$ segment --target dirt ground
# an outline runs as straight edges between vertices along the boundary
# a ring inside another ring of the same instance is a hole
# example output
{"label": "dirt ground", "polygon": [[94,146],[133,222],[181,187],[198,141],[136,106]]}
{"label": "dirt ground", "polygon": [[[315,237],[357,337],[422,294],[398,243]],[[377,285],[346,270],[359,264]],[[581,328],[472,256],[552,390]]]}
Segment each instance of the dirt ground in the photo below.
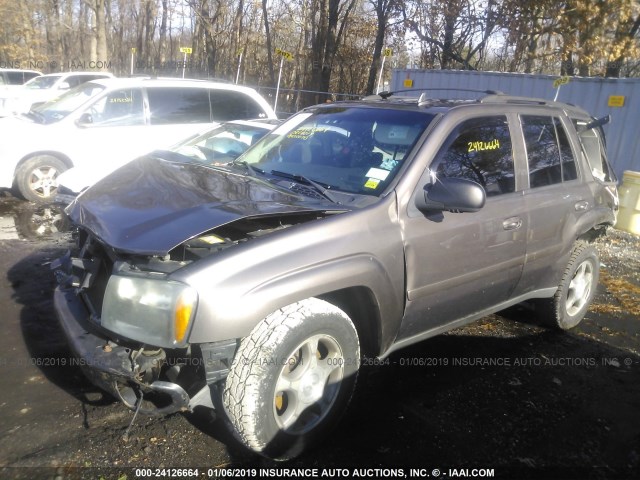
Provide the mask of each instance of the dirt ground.
{"label": "dirt ground", "polygon": [[550,331],[534,322],[529,308],[517,307],[393,354],[387,364],[363,367],[351,407],[337,430],[319,447],[290,462],[276,464],[245,452],[234,443],[222,424],[204,413],[177,414],[164,418],[137,417],[126,442],[123,438],[133,414],[90,384],[77,367],[66,364],[71,357],[52,310],[53,277],[48,265],[72,245],[59,210],[22,203],[8,196],[0,199],[0,346],[0,479],[123,479],[185,476],[196,471],[156,470],[164,468],[198,469],[197,478],[248,478],[254,473],[273,478],[316,476],[326,478],[357,474],[371,478],[440,478],[478,476],[504,478],[640,478],[640,237],[614,230],[598,243],[602,264],[601,280],[594,305],[581,325],[569,334]]}

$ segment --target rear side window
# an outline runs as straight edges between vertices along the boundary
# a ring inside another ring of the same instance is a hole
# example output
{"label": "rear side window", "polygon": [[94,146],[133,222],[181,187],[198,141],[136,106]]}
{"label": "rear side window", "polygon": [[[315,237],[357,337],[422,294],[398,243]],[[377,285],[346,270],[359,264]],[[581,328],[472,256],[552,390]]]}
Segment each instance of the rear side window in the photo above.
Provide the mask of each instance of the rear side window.
{"label": "rear side window", "polygon": [[211,116],[209,96],[210,89],[202,88],[192,88],[169,87],[165,88],[151,88],[147,89],[150,113],[150,121],[151,125],[172,124],[211,123]]}
{"label": "rear side window", "polygon": [[241,92],[226,90],[217,90],[211,89],[211,103],[213,119],[219,122],[234,120],[240,120],[262,118],[266,118],[267,116],[261,106],[251,97]]}
{"label": "rear side window", "polygon": [[438,155],[432,170],[437,177],[452,177],[463,178],[477,182],[484,188],[488,196],[493,196],[508,193],[515,191],[515,183],[512,146],[507,119],[503,115],[470,119],[460,124],[453,133],[449,136],[445,145]]}
{"label": "rear side window", "polygon": [[559,118],[546,116],[528,116],[524,115],[521,119],[527,153],[530,187],[534,188],[566,182],[577,178],[577,171],[574,157],[564,128]]}
{"label": "rear side window", "polygon": [[13,85],[21,85],[32,78],[39,75],[31,72],[6,72],[7,77],[8,81],[8,84]]}

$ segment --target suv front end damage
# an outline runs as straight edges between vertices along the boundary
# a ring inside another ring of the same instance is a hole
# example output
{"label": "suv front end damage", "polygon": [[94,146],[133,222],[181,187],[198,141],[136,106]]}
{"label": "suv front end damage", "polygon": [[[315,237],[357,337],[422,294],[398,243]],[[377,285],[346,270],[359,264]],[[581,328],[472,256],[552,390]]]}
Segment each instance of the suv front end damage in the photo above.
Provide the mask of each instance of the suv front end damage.
{"label": "suv front end damage", "polygon": [[[195,409],[196,405],[213,408],[210,387],[227,376],[239,340],[235,338],[218,338],[191,343],[189,339],[202,301],[196,288],[176,278],[180,270],[194,263],[299,224],[313,222],[345,210],[327,205],[319,209],[317,200],[301,201],[299,195],[282,193],[229,173],[190,165],[180,165],[154,158],[142,158],[128,165],[90,189],[68,207],[66,212],[77,228],[77,247],[52,264],[59,285],[55,293],[55,310],[82,369],[92,382],[121,400],[130,408],[149,414],[164,414]],[[148,166],[144,181],[153,186],[163,180],[167,190],[175,189],[174,194],[163,197],[165,203],[154,202],[156,219],[147,214],[140,217],[137,207],[151,196],[142,181],[138,183],[135,200],[121,179]],[[224,201],[226,192],[219,198],[206,189],[198,195],[186,195],[184,185],[204,179],[216,182],[219,190],[249,189],[258,202],[250,204]],[[258,201],[267,195],[280,201],[275,206]],[[167,172],[181,183],[166,182]],[[108,203],[110,215],[98,215]],[[115,196],[114,188],[120,188],[123,195]]]}
{"label": "suv front end damage", "polygon": [[[128,407],[150,415],[163,415],[181,411],[191,411],[197,406],[213,408],[209,385],[225,377],[236,348],[236,340],[191,346],[186,340],[197,302],[197,296],[191,288],[166,279],[166,272],[142,272],[133,264],[111,258],[106,249],[90,236],[86,236],[78,257],[72,258],[69,253],[53,264],[59,284],[54,296],[54,305],[70,346],[86,376],[97,386],[119,399]],[[132,309],[127,311],[127,299]],[[143,335],[152,340],[141,340]],[[108,307],[116,301],[115,308]]]}

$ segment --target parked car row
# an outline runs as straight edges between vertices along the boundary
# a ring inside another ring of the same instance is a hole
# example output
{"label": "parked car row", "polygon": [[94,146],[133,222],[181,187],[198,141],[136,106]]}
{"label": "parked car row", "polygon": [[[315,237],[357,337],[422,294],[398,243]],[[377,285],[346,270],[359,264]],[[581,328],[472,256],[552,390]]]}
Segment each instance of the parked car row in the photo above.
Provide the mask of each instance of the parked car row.
{"label": "parked car row", "polygon": [[58,97],[70,89],[88,81],[106,78],[113,78],[112,74],[104,72],[72,72],[68,73],[57,73],[38,76],[31,79],[18,89],[14,90],[11,96],[7,97],[5,101],[5,111],[13,115],[29,112],[33,108]]}
{"label": "parked car row", "polygon": [[59,174],[71,168],[79,167],[91,172],[93,180],[153,149],[166,148],[187,137],[225,121],[243,119],[277,119],[274,110],[254,89],[230,84],[193,80],[136,78],[107,78],[83,83],[53,100],[37,106],[22,114],[0,119],[0,133],[11,140],[0,145],[0,187],[13,188],[25,199],[33,201],[51,201],[55,196]]}

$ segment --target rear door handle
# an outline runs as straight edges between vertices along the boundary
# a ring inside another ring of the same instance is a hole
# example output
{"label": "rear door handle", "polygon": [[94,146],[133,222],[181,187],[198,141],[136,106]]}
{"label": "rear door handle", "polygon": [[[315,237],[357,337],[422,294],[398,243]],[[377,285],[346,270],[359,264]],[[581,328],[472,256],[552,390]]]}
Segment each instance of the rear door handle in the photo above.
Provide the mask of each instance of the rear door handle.
{"label": "rear door handle", "polygon": [[519,217],[510,217],[512,218],[505,219],[503,222],[503,226],[504,230],[515,230],[519,229],[522,225],[522,219]]}

